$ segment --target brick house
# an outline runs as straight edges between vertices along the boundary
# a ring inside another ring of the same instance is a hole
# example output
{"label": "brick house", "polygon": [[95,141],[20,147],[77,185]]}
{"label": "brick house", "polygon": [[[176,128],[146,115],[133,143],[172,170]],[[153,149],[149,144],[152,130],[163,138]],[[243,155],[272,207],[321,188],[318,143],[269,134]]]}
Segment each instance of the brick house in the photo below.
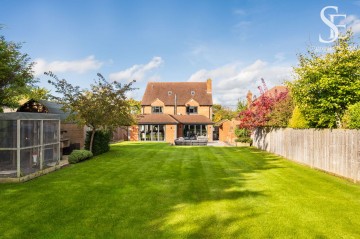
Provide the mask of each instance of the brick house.
{"label": "brick house", "polygon": [[130,139],[134,141],[161,141],[173,143],[176,138],[183,137],[207,136],[209,141],[212,141],[213,128],[212,115],[212,82],[209,78],[206,82],[149,82],[147,86],[141,102],[141,114],[138,119],[138,125],[130,127]]}

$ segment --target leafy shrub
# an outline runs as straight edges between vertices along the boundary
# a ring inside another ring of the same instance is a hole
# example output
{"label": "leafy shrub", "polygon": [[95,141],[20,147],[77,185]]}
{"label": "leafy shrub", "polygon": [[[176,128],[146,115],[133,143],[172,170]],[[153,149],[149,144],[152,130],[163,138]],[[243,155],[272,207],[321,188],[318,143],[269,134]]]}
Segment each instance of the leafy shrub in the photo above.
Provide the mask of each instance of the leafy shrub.
{"label": "leafy shrub", "polygon": [[74,151],[70,154],[68,159],[69,163],[74,164],[83,161],[92,157],[93,155],[90,151],[86,150],[72,150]]}
{"label": "leafy shrub", "polygon": [[343,120],[343,126],[344,128],[353,129],[360,129],[360,102],[359,102],[349,106],[344,115]]}
{"label": "leafy shrub", "polygon": [[252,143],[252,139],[250,137],[250,131],[248,129],[242,128],[236,128],[235,130],[235,134],[238,138],[234,141],[236,142],[249,143],[251,144]]}
{"label": "leafy shrub", "polygon": [[309,128],[309,124],[307,120],[306,120],[301,112],[297,106],[296,106],[293,111],[292,116],[289,121],[289,125],[287,125],[291,128],[302,129]]}
{"label": "leafy shrub", "polygon": [[252,144],[253,140],[249,137],[241,137],[236,139],[235,138],[235,142],[248,143]]}
{"label": "leafy shrub", "polygon": [[[94,156],[99,155],[103,153],[108,152],[110,149],[109,142],[110,144],[111,137],[111,133],[106,131],[102,131],[98,130],[100,131],[96,131],[94,136],[92,152]],[[86,136],[85,145],[85,149],[89,150],[91,135],[92,131],[88,131]]]}

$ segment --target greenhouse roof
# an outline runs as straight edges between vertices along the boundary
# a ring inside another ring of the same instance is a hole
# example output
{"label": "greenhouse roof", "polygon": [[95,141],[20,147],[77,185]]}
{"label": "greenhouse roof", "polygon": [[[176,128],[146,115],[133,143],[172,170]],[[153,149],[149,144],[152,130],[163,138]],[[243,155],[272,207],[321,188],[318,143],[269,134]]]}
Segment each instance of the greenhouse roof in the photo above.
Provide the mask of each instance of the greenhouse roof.
{"label": "greenhouse roof", "polygon": [[17,112],[25,112],[44,113],[56,114],[60,115],[60,119],[63,121],[67,119],[69,115],[69,113],[62,110],[62,105],[55,102],[48,101],[44,100],[35,100],[31,99],[18,108]]}
{"label": "greenhouse roof", "polygon": [[24,120],[60,120],[60,115],[56,114],[48,114],[50,113],[42,114],[37,113],[19,112],[14,112],[10,113],[0,113],[0,120],[19,120],[17,119]]}

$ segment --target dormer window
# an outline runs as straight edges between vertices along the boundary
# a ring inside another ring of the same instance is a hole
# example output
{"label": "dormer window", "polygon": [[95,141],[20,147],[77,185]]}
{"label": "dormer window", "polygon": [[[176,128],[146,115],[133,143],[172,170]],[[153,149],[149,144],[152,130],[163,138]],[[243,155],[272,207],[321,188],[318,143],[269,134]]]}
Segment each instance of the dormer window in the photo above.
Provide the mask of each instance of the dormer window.
{"label": "dormer window", "polygon": [[191,95],[194,96],[195,95],[195,91],[191,91]]}
{"label": "dormer window", "polygon": [[168,91],[168,96],[171,96],[172,95],[172,91]]}
{"label": "dormer window", "polygon": [[162,114],[163,112],[163,107],[159,106],[153,106],[152,109],[152,113],[155,114]]}
{"label": "dormer window", "polygon": [[196,106],[187,106],[186,109],[187,114],[197,114],[198,112],[198,107]]}

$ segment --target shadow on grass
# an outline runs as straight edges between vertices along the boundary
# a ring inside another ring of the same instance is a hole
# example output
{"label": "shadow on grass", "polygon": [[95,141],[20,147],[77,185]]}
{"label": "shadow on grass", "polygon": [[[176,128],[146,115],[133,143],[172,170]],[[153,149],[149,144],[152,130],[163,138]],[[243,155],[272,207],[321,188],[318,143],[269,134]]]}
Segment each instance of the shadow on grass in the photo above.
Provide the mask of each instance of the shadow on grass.
{"label": "shadow on grass", "polygon": [[[153,230],[155,234],[154,238],[160,237],[169,238],[219,238],[219,234],[226,238],[239,236],[248,229],[241,227],[241,223],[252,219],[260,215],[248,205],[258,197],[267,198],[266,190],[255,190],[247,188],[247,183],[253,179],[248,175],[261,173],[261,171],[281,168],[277,163],[278,157],[265,157],[252,149],[224,148],[204,148],[200,147],[192,148],[169,148],[167,157],[162,158],[162,165],[171,165],[172,173],[163,171],[160,178],[158,173],[154,173],[152,180],[158,187],[165,186],[169,191],[160,192],[169,200],[161,200],[161,216],[154,218],[150,221],[148,230]],[[166,182],[161,178],[165,176]],[[157,170],[163,170],[162,166]]]}
{"label": "shadow on grass", "polygon": [[[0,185],[3,197],[0,201],[0,218],[10,218],[0,228],[0,234],[7,233],[7,237],[20,238],[29,237],[36,238],[50,236],[61,238],[65,232],[67,238],[74,238],[76,234],[86,238],[229,238],[238,237],[247,230],[245,224],[261,215],[255,209],[259,198],[265,200],[268,196],[266,190],[252,188],[248,186],[254,176],[259,175],[263,171],[279,168],[278,158],[265,156],[251,148],[242,149],[229,147],[194,147],[190,148],[172,147],[167,144],[149,143],[126,143],[111,145],[111,151],[86,162],[72,166],[21,185]],[[28,218],[37,223],[33,225],[25,224]],[[14,216],[16,211],[22,211]],[[9,234],[11,229],[14,234]]]}

